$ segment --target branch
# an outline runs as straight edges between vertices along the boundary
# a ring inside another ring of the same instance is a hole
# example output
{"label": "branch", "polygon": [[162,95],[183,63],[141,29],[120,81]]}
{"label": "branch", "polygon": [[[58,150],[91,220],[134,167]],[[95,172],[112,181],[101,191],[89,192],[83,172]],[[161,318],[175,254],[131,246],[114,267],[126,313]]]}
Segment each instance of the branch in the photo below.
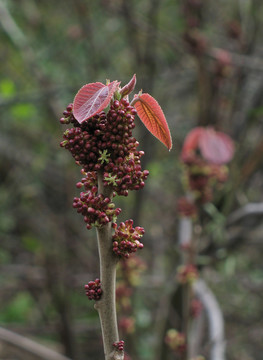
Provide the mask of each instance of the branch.
{"label": "branch", "polygon": [[[232,62],[231,62],[233,66],[241,67],[242,68],[246,68],[250,70],[258,71],[262,72],[263,70],[263,62],[261,57],[257,57],[253,55],[245,55],[232,52],[227,50],[231,58]],[[210,57],[214,59],[218,59],[217,58],[218,51],[222,51],[223,49],[214,47],[206,54]]]}
{"label": "branch", "polygon": [[[123,360],[124,355],[123,351],[121,352],[114,350],[113,343],[119,341],[119,337],[117,324],[116,305],[115,292],[116,294],[116,270],[117,260],[112,251],[112,237],[111,222],[101,228],[97,228],[97,234],[100,263],[100,278],[102,286],[102,296],[100,300],[96,302],[95,307],[99,314],[102,332],[105,357],[105,360]],[[111,198],[113,192],[110,187],[104,187],[101,173],[98,173],[98,192],[104,195]]]}
{"label": "branch", "polygon": [[243,220],[244,217],[258,215],[262,215],[263,217],[263,203],[248,203],[246,205],[230,214],[227,221],[227,226],[232,225],[237,222],[241,220]]}
{"label": "branch", "polygon": [[209,334],[211,345],[210,358],[214,360],[225,360],[225,351],[224,328],[224,322],[222,313],[219,305],[212,291],[208,287],[204,281],[199,279],[193,285],[194,290],[196,294],[202,303],[206,312],[208,318],[209,326]]}
{"label": "branch", "polygon": [[45,360],[71,360],[67,357],[54,351],[25,337],[0,327],[0,340],[3,342],[19,349],[34,356],[38,359]]}

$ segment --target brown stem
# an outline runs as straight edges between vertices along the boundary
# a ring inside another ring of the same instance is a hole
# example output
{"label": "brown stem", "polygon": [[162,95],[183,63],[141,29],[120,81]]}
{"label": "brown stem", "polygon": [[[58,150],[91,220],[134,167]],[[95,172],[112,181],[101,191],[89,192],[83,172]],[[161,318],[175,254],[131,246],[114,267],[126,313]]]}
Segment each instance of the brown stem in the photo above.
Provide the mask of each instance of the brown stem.
{"label": "brown stem", "polygon": [[182,288],[182,298],[183,302],[182,307],[182,330],[185,336],[186,346],[185,352],[184,352],[183,356],[183,360],[188,360],[189,342],[189,316],[190,300],[191,294],[190,296],[191,290],[191,285],[189,284],[184,284]]}
{"label": "brown stem", "polygon": [[[100,263],[100,278],[102,286],[102,298],[96,303],[95,307],[99,314],[102,332],[105,360],[123,360],[124,356],[124,353],[116,350],[114,350],[113,343],[119,341],[117,322],[115,292],[116,278],[116,270],[117,260],[112,251],[112,236],[111,223],[109,223],[101,228],[97,228],[97,235]],[[102,179],[102,174],[98,174],[98,188],[99,192],[105,196],[112,197],[113,190],[109,187],[104,187]]]}

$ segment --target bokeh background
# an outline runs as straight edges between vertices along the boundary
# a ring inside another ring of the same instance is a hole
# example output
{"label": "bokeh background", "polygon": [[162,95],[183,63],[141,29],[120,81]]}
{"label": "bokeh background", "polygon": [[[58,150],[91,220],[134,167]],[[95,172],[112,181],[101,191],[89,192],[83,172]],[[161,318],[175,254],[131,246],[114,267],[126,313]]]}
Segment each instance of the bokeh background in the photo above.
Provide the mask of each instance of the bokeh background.
{"label": "bokeh background", "polygon": [[[142,89],[155,97],[162,106],[172,134],[174,146],[170,152],[149,133],[137,118],[135,133],[145,154],[142,163],[150,172],[145,189],[115,201],[123,209],[121,219],[133,218],[135,224],[145,227],[144,245],[132,295],[134,330],[127,334],[127,350],[133,359],[144,360],[175,359],[164,343],[165,332],[173,323],[174,283],[174,272],[180,261],[177,239],[178,229],[177,199],[185,192],[182,185],[182,168],[179,157],[185,135],[195,126],[214,126],[232,137],[236,146],[235,156],[229,167],[229,179],[222,189],[218,190],[209,208],[204,209],[198,227],[203,243],[199,266],[202,276],[213,291],[224,314],[225,326],[226,360],[262,360],[263,340],[263,295],[262,240],[263,196],[262,188],[263,170],[263,46],[263,5],[261,0],[130,0],[36,0],[0,0],[0,276],[0,325],[77,360],[103,358],[98,315],[85,295],[84,284],[98,276],[98,257],[95,232],[86,230],[82,217],[72,209],[72,199],[79,193],[74,184],[82,177],[71,156],[59,146],[64,129],[59,121],[63,111],[82,85],[95,81],[118,80],[126,84],[135,72],[137,76],[136,92]],[[12,348],[6,349],[4,343],[0,349],[0,357],[4,359],[30,359],[25,355],[14,354]]]}

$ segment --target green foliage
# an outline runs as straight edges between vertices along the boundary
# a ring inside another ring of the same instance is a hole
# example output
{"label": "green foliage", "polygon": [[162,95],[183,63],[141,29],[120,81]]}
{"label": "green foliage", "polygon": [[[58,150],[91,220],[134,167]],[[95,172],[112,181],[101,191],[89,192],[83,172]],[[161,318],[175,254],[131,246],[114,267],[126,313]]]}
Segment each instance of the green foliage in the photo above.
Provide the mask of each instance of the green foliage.
{"label": "green foliage", "polygon": [[13,299],[10,303],[3,308],[0,314],[0,321],[5,323],[8,322],[23,323],[29,320],[30,314],[33,314],[32,313],[34,302],[32,298],[29,294],[28,292],[19,292]]}
{"label": "green foliage", "polygon": [[9,79],[5,79],[0,82],[0,96],[5,99],[7,99],[14,96],[16,91],[15,90],[15,85],[13,81]]}

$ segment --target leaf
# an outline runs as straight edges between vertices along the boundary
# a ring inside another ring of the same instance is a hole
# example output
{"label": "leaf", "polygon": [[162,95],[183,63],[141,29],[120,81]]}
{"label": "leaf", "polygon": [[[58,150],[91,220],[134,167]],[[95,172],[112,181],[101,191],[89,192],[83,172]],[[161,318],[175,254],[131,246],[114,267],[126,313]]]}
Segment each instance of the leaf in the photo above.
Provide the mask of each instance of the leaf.
{"label": "leaf", "polygon": [[129,94],[134,90],[136,83],[136,74],[134,74],[132,78],[129,82],[129,83],[124,86],[120,91],[120,92],[122,96],[123,97]]}
{"label": "leaf", "polygon": [[191,156],[194,151],[198,148],[199,148],[199,140],[201,135],[205,130],[206,129],[201,127],[197,127],[193,129],[187,134],[187,135],[184,142],[181,154],[181,157],[183,161],[187,160],[188,157]]}
{"label": "leaf", "polygon": [[189,132],[185,139],[181,155],[182,160],[186,161],[189,156],[194,155],[196,150],[199,150],[203,158],[208,161],[214,164],[223,164],[229,162],[232,158],[234,154],[234,144],[231,138],[227,135],[222,132],[215,131],[213,128],[196,127]]}
{"label": "leaf", "polygon": [[109,84],[105,85],[99,82],[87,84],[82,87],[75,96],[73,104],[73,114],[77,121],[81,123],[102,111],[109,103],[115,91],[120,83],[116,81],[114,81]]}
{"label": "leaf", "polygon": [[172,141],[168,125],[166,119],[160,106],[156,100],[150,95],[146,93],[139,95],[134,99],[134,105],[137,111],[137,113],[143,123],[150,132],[156,137],[166,146],[170,151],[172,147]]}
{"label": "leaf", "polygon": [[207,128],[201,134],[199,141],[199,145],[202,156],[207,160],[215,164],[224,164],[229,162],[233,158],[234,152],[234,144],[231,138],[227,135],[222,132],[218,132],[211,128]]}

